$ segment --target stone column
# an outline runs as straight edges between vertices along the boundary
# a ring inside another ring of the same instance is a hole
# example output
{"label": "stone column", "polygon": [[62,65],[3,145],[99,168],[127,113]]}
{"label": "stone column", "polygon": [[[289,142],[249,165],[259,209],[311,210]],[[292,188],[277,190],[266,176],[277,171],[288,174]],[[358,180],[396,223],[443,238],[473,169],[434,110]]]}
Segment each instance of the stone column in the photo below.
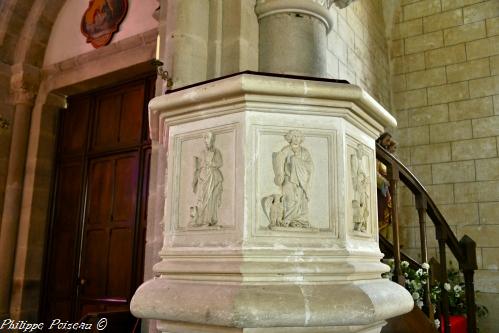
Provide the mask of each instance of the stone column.
{"label": "stone column", "polygon": [[17,244],[17,239],[21,212],[23,188],[32,111],[35,100],[35,95],[32,91],[37,91],[40,80],[40,72],[38,68],[25,64],[16,64],[11,67],[12,73],[10,83],[11,91],[10,102],[14,107],[14,115],[12,125],[12,136],[9,155],[9,161],[6,180],[5,194],[1,219],[0,232],[0,319],[9,315],[9,308]]}
{"label": "stone column", "polygon": [[166,9],[166,26],[160,25],[160,36],[165,42],[161,46],[165,52],[160,52],[164,56],[165,66],[173,76],[174,88],[178,88],[187,85],[206,80],[207,76],[208,52],[207,48],[209,31],[209,19],[210,5],[209,0],[161,0],[161,7]]}
{"label": "stone column", "polygon": [[327,34],[332,27],[333,21],[329,10],[333,3],[340,8],[344,8],[356,0],[258,0],[255,9],[259,22],[259,71],[264,72],[299,75],[315,77],[327,77],[327,61],[326,57],[327,43]]}
{"label": "stone column", "polygon": [[380,262],[382,256],[378,243],[375,158],[375,140],[386,126],[396,126],[394,118],[371,97],[357,86],[313,79],[293,79],[251,74],[240,74],[157,97],[149,103],[153,139],[169,151],[167,165],[157,172],[157,191],[162,188],[166,176],[166,201],[162,219],[164,226],[163,248],[160,253],[162,261],[154,266],[155,278],[144,283],[136,292],[131,303],[132,313],[138,317],[158,320],[158,331],[172,333],[232,332],[237,333],[302,333],[379,332],[387,319],[411,311],[413,299],[404,288],[380,276],[389,268]]}
{"label": "stone column", "polygon": [[332,27],[333,22],[328,9],[329,4],[315,0],[258,0],[255,10],[259,20],[259,71],[266,72],[317,77],[325,77],[327,69],[326,55],[327,43],[327,33]]}
{"label": "stone column", "polygon": [[5,196],[3,208],[0,235],[0,280],[0,318],[7,317],[9,314],[10,294],[11,292],[18,232],[21,209],[22,192],[30,127],[31,112],[34,104],[34,95],[22,90],[14,93],[13,104],[15,105],[14,118],[12,125],[12,137],[9,157],[9,161],[5,192]]}

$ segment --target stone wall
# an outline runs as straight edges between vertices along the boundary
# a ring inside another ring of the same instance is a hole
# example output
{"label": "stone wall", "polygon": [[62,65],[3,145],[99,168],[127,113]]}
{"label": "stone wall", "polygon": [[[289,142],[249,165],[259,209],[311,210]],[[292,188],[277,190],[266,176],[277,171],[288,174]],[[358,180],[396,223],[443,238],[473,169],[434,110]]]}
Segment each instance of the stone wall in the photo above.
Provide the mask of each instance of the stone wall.
{"label": "stone wall", "polygon": [[379,102],[387,108],[390,104],[390,77],[389,58],[385,30],[385,21],[383,15],[382,0],[370,0],[368,1],[357,1],[342,10],[333,5],[330,9],[334,20],[333,26],[328,36],[327,71],[328,77],[344,79],[365,89]]}
{"label": "stone wall", "polygon": [[[476,289],[480,291],[478,301],[488,306],[492,313],[497,313],[499,306],[497,295],[499,291],[499,242],[499,158],[498,154],[499,138],[499,10],[499,2],[495,0],[415,0],[401,0],[401,7],[391,33],[391,54],[393,105],[399,124],[395,134],[400,144],[399,155],[411,168],[426,187],[459,239],[466,234],[476,240],[479,269],[476,274]],[[402,201],[402,234],[405,251],[417,256],[419,240],[416,211],[409,193],[404,191]],[[479,322],[483,332],[499,330],[499,326],[492,317]],[[429,228],[429,238],[435,239],[433,228]],[[434,249],[430,255],[437,255]],[[434,240],[430,245],[436,247]]]}

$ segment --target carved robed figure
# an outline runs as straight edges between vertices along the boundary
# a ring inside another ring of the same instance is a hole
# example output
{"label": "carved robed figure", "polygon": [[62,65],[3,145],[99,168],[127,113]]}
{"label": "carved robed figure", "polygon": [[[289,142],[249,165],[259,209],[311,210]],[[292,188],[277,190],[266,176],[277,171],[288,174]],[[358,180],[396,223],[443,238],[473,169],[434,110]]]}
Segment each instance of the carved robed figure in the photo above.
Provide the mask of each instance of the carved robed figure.
{"label": "carved robed figure", "polygon": [[351,155],[351,161],[350,159],[352,175],[353,195],[352,205],[354,230],[363,232],[367,232],[367,225],[369,214],[369,190],[370,188],[368,172],[364,163],[364,157],[368,158],[361,143],[359,144],[355,150],[355,154]]}
{"label": "carved robed figure", "polygon": [[201,156],[194,156],[194,163],[195,167],[192,187],[193,185],[193,192],[196,194],[197,202],[195,206],[191,208],[191,224],[195,226],[204,226],[202,225],[215,226],[218,222],[218,208],[220,207],[223,188],[223,176],[220,170],[223,164],[222,156],[219,149],[214,146],[215,137],[212,132],[208,132],[203,136],[206,149],[202,152]]}
{"label": "carved robed figure", "polygon": [[310,185],[313,169],[313,162],[310,153],[306,148],[302,147],[302,143],[304,139],[303,134],[297,130],[291,130],[284,136],[289,145],[285,146],[278,152],[274,152],[272,156],[274,176],[274,182],[281,190],[281,194],[275,194],[263,198],[262,205],[270,223],[269,227],[287,227],[310,228],[310,223],[308,218],[310,195]]}

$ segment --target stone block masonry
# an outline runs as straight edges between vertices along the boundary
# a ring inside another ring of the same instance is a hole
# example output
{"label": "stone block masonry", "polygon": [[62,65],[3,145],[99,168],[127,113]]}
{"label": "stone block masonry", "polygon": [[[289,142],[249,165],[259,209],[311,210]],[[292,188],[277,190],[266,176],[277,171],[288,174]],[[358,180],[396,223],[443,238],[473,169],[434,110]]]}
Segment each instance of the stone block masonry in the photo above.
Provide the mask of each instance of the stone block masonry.
{"label": "stone block masonry", "polygon": [[[402,1],[398,16],[391,32],[392,105],[400,125],[395,134],[400,144],[399,154],[426,186],[459,237],[467,234],[476,241],[479,270],[476,275],[476,287],[483,293],[479,300],[495,313],[499,312],[499,303],[493,300],[499,292],[498,288],[489,288],[499,280],[499,256],[499,246],[496,235],[499,228],[499,114],[499,0],[417,0],[413,1]],[[418,236],[414,230],[417,226],[417,219],[409,219],[409,224],[402,226],[402,241],[407,247],[407,251],[417,254]],[[499,325],[492,317],[478,322],[482,330],[499,331]],[[400,203],[405,211],[413,209],[413,201],[407,194]]]}

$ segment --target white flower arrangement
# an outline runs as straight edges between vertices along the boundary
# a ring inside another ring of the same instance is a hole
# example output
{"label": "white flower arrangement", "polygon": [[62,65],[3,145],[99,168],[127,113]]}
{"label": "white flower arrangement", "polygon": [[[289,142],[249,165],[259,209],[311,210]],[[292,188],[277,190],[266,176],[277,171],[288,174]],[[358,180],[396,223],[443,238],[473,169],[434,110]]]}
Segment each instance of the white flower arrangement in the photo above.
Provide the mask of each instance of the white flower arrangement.
{"label": "white flower arrangement", "polygon": [[[449,313],[453,315],[466,313],[466,305],[464,289],[464,285],[460,272],[452,268],[448,270],[448,281],[444,283],[432,283],[430,286],[430,300],[433,306],[433,313],[439,308],[443,290],[447,291],[447,295],[449,302]],[[430,265],[427,263],[422,263],[421,268],[415,269],[409,266],[411,265],[405,260],[400,263],[401,273],[405,278],[405,287],[412,296],[415,306],[422,308],[424,304],[423,300],[424,292],[424,287],[429,282],[429,275]],[[477,313],[479,317],[487,316],[488,309],[481,305],[477,305]],[[394,267],[392,262],[388,262],[391,268],[389,273],[384,274],[384,277],[392,279]],[[438,319],[435,323],[436,328],[441,325]]]}
{"label": "white flower arrangement", "polygon": [[[419,269],[413,269],[407,261],[401,261],[401,273],[405,278],[405,287],[412,296],[416,307],[422,308],[424,305],[423,299],[424,293],[424,285],[430,284],[430,302],[433,304],[433,313],[437,312],[440,307],[441,297],[444,290],[448,293],[449,307],[449,311],[451,315],[466,314],[466,307],[463,277],[459,271],[451,267],[448,271],[448,281],[441,283],[437,281],[430,283],[429,277],[430,265],[424,262]],[[488,309],[481,305],[477,304],[477,313],[478,317],[485,317],[488,313]],[[382,275],[386,278],[392,279],[394,271],[394,264],[392,260],[387,263],[391,266],[391,271]],[[436,328],[440,327],[440,322],[437,318],[434,323]]]}

